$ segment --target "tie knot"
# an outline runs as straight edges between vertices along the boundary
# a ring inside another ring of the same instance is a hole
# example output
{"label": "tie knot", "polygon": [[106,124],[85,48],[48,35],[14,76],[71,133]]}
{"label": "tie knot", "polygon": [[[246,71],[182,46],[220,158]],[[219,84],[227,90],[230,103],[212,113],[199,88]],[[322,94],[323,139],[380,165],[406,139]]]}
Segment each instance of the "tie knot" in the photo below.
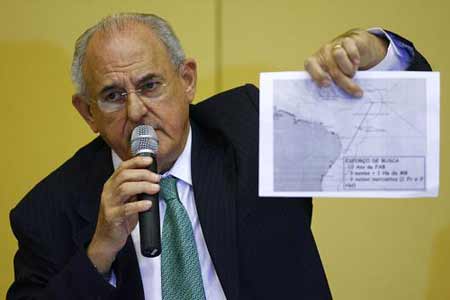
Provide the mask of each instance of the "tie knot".
{"label": "tie knot", "polygon": [[171,176],[167,176],[169,177],[161,178],[160,182],[160,186],[161,188],[160,192],[164,200],[167,202],[174,200],[178,200],[177,183],[177,179]]}

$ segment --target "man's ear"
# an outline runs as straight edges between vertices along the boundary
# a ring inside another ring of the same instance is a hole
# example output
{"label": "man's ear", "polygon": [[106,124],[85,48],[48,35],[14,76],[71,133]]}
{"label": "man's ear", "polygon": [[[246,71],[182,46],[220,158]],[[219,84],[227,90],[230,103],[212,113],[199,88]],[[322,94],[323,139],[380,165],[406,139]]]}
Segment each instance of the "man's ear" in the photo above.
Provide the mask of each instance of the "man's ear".
{"label": "man's ear", "polygon": [[91,107],[85,99],[84,97],[79,94],[74,94],[72,97],[72,103],[73,105],[89,126],[94,133],[98,133],[98,128],[96,124],[95,120],[92,114]]}
{"label": "man's ear", "polygon": [[195,96],[196,91],[197,73],[197,64],[195,60],[193,59],[186,59],[183,63],[181,67],[180,74],[184,84],[185,91],[190,103],[192,102]]}

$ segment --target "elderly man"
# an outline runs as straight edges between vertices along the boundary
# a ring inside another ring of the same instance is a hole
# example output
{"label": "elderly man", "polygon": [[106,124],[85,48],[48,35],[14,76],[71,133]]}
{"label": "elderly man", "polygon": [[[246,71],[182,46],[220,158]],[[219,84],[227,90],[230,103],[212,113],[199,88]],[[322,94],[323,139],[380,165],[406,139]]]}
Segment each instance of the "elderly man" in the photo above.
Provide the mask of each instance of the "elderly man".
{"label": "elderly man", "polygon": [[[74,156],[35,187],[11,213],[11,225],[20,245],[15,258],[15,280],[8,292],[7,299],[300,299],[331,299],[331,294],[310,228],[312,210],[311,199],[289,199],[259,198],[257,194],[258,112],[258,89],[248,84],[220,94],[195,106],[191,105],[196,89],[196,61],[185,57],[178,40],[168,24],[158,16],[139,14],[121,14],[106,18],[83,34],[77,41],[73,64],[73,77],[77,90],[72,100],[74,106],[93,131],[100,136],[77,152]],[[352,31],[337,38],[306,60],[305,67],[319,85],[328,85],[333,80],[346,91],[356,96],[363,92],[351,79],[357,69],[381,68],[426,70],[430,67],[410,43],[395,35],[378,30],[375,35],[364,31]],[[152,203],[146,200],[136,201],[136,194],[161,194],[162,255],[154,258],[142,257],[139,247],[138,213],[151,209]],[[139,124],[149,124],[155,129],[159,142],[157,157],[159,175],[148,170],[152,159],[139,157],[132,158],[129,141],[132,130]],[[168,201],[168,193],[176,194],[174,201]]]}

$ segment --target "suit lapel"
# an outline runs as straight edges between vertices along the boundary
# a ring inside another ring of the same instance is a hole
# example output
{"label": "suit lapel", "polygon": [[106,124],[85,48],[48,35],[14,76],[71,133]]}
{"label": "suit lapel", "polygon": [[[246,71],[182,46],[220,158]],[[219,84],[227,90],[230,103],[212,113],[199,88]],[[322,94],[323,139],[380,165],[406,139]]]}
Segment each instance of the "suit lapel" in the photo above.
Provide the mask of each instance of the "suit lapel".
{"label": "suit lapel", "polygon": [[88,166],[82,166],[82,173],[86,172],[86,175],[80,173],[80,176],[84,176],[85,179],[83,189],[80,193],[78,212],[86,221],[93,224],[95,229],[95,227],[98,215],[101,193],[102,193],[103,185],[112,174],[114,170],[113,169],[111,153],[110,147],[99,137],[94,141],[95,145],[92,151],[92,159]]}
{"label": "suit lapel", "polygon": [[[85,224],[74,236],[74,240],[79,247],[86,247],[92,238],[95,230],[98,214],[100,201],[103,185],[114,171],[113,167],[110,147],[99,137],[93,143],[92,158],[91,163],[86,166],[81,166],[86,173],[85,180],[83,185],[84,189],[80,193],[79,205],[77,210]],[[129,299],[144,299],[144,295],[140,273],[137,258],[132,240],[130,235],[126,244],[118,254],[113,265],[113,269],[115,273],[117,286],[119,289],[118,294]]]}
{"label": "suit lapel", "polygon": [[232,299],[238,299],[238,267],[236,227],[236,177],[234,167],[233,153],[227,145],[213,142],[207,138],[195,124],[191,121],[192,133],[192,144],[191,165],[194,195],[198,213],[204,237],[216,271],[227,298]]}
{"label": "suit lapel", "polygon": [[77,245],[81,247],[87,247],[94,233],[96,225],[98,214],[101,194],[103,185],[113,172],[111,153],[110,147],[99,137],[88,145],[88,149],[79,150],[84,151],[88,153],[76,154],[84,157],[88,156],[90,158],[86,161],[83,157],[80,161],[79,173],[75,175],[80,179],[79,190],[77,195],[78,201],[77,213],[81,217],[80,222],[80,230],[74,234],[74,239]]}

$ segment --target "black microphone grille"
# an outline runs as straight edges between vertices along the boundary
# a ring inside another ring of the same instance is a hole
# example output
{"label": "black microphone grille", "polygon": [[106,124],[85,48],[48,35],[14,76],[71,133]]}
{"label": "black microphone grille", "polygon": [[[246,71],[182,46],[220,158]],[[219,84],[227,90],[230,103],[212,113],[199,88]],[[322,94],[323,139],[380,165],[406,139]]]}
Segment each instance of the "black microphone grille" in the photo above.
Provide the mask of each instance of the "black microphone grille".
{"label": "black microphone grille", "polygon": [[156,154],[158,150],[158,139],[155,131],[152,126],[148,125],[140,125],[135,127],[132,133],[131,138],[131,152],[134,157],[139,154],[144,153]]}

